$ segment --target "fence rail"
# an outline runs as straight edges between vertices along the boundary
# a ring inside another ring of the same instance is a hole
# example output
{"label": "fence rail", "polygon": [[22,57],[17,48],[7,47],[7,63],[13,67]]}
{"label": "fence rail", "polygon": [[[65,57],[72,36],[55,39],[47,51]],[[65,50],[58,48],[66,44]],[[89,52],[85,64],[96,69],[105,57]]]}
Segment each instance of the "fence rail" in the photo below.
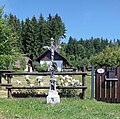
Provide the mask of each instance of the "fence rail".
{"label": "fence rail", "polygon": [[[86,88],[87,90],[86,82],[86,78],[87,72],[85,72],[85,68],[84,67],[83,72],[55,72],[55,75],[82,75],[82,86],[62,86],[64,87],[58,86],[55,88],[59,89],[82,89],[82,99],[85,99],[86,97]],[[11,77],[15,75],[40,75],[45,76],[50,75],[50,72],[38,72],[40,73],[33,72],[35,73],[25,72],[21,73],[19,72],[16,72],[12,73],[5,73],[6,77],[7,75],[7,80],[8,84],[11,84]],[[26,86],[21,86],[23,87],[17,86],[7,86],[6,89],[8,89],[8,97],[9,99],[12,95],[12,89],[49,89],[49,86],[32,86],[34,87]]]}
{"label": "fence rail", "polygon": [[[8,76],[11,75],[41,75],[45,76],[50,75],[50,72],[38,72],[40,73],[35,72],[29,73],[31,72],[21,72],[23,73],[17,72],[13,72],[15,73],[6,73],[4,74]],[[83,71],[85,72],[55,72],[54,75],[87,75],[87,72]]]}

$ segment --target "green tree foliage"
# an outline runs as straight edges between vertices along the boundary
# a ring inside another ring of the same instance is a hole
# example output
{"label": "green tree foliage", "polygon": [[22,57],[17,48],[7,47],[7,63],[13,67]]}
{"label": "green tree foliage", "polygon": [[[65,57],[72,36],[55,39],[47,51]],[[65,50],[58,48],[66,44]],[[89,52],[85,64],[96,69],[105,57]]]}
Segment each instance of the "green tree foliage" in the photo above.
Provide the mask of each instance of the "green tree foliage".
{"label": "green tree foliage", "polygon": [[115,66],[113,67],[118,66],[120,66],[120,48],[119,47],[109,48],[111,47],[106,47],[103,51],[99,53],[94,56],[91,57],[91,64],[95,65],[96,66],[101,66],[99,67],[104,66],[111,66],[109,67]]}
{"label": "green tree foliage", "polygon": [[31,57],[31,59],[35,59],[38,55],[42,53],[43,49],[43,46],[48,45],[49,47],[50,43],[50,40],[52,36],[55,40],[55,45],[58,45],[59,41],[59,38],[65,38],[65,33],[66,31],[65,26],[60,17],[57,13],[55,16],[53,16],[49,15],[48,19],[46,21],[42,15],[42,13],[37,21],[37,19],[34,15],[32,18],[33,19],[26,18],[24,22],[23,19],[20,23],[20,20],[16,17],[11,14],[7,17],[8,19],[8,23],[13,27],[12,31],[17,33],[17,37],[18,37],[17,41],[18,45],[17,45],[20,49],[22,53],[27,54],[27,56]]}
{"label": "green tree foliage", "polygon": [[77,48],[76,49],[77,41],[77,40],[72,38],[71,36],[69,39],[69,41],[67,45],[66,51],[69,56],[70,56],[69,59],[76,60]]}
{"label": "green tree foliage", "polygon": [[[55,45],[58,45],[59,43],[59,39],[64,38],[65,38],[66,29],[65,25],[62,21],[61,17],[57,14],[54,16],[53,17],[50,13],[46,20],[45,19],[42,15],[42,13],[38,19],[34,16],[31,19],[27,18],[26,18],[24,22],[23,20],[21,21],[15,16],[11,14],[10,15],[6,17],[8,21],[7,21],[7,27],[5,27],[3,26],[6,25],[6,23],[1,23],[6,21],[0,21],[1,26],[0,26],[2,30],[0,32],[0,41],[1,45],[0,49],[0,53],[4,51],[5,54],[9,53],[12,51],[17,50],[15,49],[20,49],[20,51],[28,56],[33,60],[44,51],[43,46],[48,45],[49,47],[51,38],[52,36],[55,40]],[[90,57],[100,53],[102,50],[106,48],[106,46],[112,47],[112,48],[116,46],[120,46],[120,40],[118,39],[113,41],[108,39],[98,38],[94,38],[92,37],[88,39],[80,39],[73,38],[70,36],[69,40],[68,38],[68,43],[61,43],[62,48],[61,48],[60,52],[71,64],[71,66],[76,67],[80,67],[84,65],[89,66],[90,64]],[[5,34],[10,34],[9,37]],[[4,41],[2,39],[8,39]],[[1,9],[0,12],[1,14]]]}
{"label": "green tree foliage", "polygon": [[61,55],[65,57],[66,58],[67,58],[66,54],[66,50],[67,44],[63,42],[61,43],[61,47],[60,51]]}
{"label": "green tree foliage", "polygon": [[40,45],[38,41],[39,36],[38,31],[38,27],[37,20],[35,16],[33,16],[31,20],[28,18],[25,20],[25,24],[22,20],[22,38],[23,52],[24,54],[28,54],[26,55],[28,56],[32,59],[34,59],[34,57],[38,56],[39,52],[39,49]]}
{"label": "green tree foliage", "polygon": [[39,20],[38,21],[38,33],[39,37],[38,38],[39,50],[39,54],[43,52],[43,46],[48,45],[50,45],[49,30],[48,29],[47,22],[42,15],[41,13]]}
{"label": "green tree foliage", "polygon": [[[19,60],[21,64],[21,68],[22,70],[24,65],[25,67],[25,65],[21,63],[24,63],[24,60],[23,62],[20,52],[19,54],[19,49],[17,44],[18,38],[17,33],[14,31],[13,33],[13,27],[10,25],[9,24],[7,20],[8,19],[2,19],[4,18],[0,17],[0,69],[13,69],[14,66],[16,61]],[[2,15],[2,9],[0,9],[1,16],[0,14],[1,17]]]}
{"label": "green tree foliage", "polygon": [[35,71],[39,72],[43,72],[48,71],[48,67],[47,63],[41,64],[40,63],[35,61],[34,63],[33,61],[33,66]]}
{"label": "green tree foliage", "polygon": [[4,69],[7,70],[5,69],[18,70],[23,71],[25,68],[25,59],[22,54],[17,53],[13,55],[8,54],[10,55],[0,55],[0,69]]}
{"label": "green tree foliage", "polygon": [[31,27],[29,18],[28,17],[25,21],[25,23],[22,22],[22,28],[23,26],[22,31],[22,35],[23,41],[22,39],[23,51],[26,55],[27,54],[30,52],[30,47],[31,43],[30,39],[32,35],[31,31],[32,33],[31,28]]}
{"label": "green tree foliage", "polygon": [[17,46],[17,38],[18,38],[16,33],[11,31],[13,30],[12,29],[10,25],[9,27],[9,24],[5,21],[7,20],[3,20],[1,17],[0,20],[0,55],[3,54],[7,54],[5,55],[10,54],[12,54],[16,51],[18,51]]}
{"label": "green tree foliage", "polygon": [[60,15],[59,17],[57,13],[56,15],[52,17],[50,13],[47,21],[47,24],[49,32],[49,40],[52,36],[55,40],[55,41],[56,46],[59,42],[59,38],[65,38],[66,36],[65,37],[66,30],[65,26],[60,17]]}
{"label": "green tree foliage", "polygon": [[111,47],[120,46],[119,39],[116,40],[118,41],[112,41],[107,39],[99,38],[95,38],[91,37],[90,39],[85,39],[85,40],[81,38],[80,40],[76,40],[75,38],[70,37],[68,43],[67,45],[66,43],[66,46],[64,50],[62,48],[62,52],[66,52],[63,54],[66,54],[67,59],[68,59],[72,66],[78,67],[78,68],[84,65],[86,66],[90,66],[90,57],[95,55],[99,53],[108,46]]}
{"label": "green tree foliage", "polygon": [[10,23],[12,30],[10,30],[14,33],[16,33],[18,38],[17,39],[17,47],[20,49],[18,50],[22,52],[22,34],[20,33],[22,33],[20,20],[15,16],[14,17],[11,13],[8,17],[7,15],[8,23],[9,25]]}
{"label": "green tree foliage", "polygon": [[0,20],[2,18],[4,6],[1,6],[0,9]]}

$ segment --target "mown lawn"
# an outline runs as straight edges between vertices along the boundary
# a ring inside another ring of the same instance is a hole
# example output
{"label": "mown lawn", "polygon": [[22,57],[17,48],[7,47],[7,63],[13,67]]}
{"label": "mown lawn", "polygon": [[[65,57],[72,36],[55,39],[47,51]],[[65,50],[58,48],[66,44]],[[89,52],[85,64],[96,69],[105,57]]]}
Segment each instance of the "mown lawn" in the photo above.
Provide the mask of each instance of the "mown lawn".
{"label": "mown lawn", "polygon": [[91,85],[90,77],[87,77],[87,87],[88,85],[87,94],[87,98],[88,99],[82,100],[77,97],[69,98],[61,98],[61,100],[60,104],[53,105],[47,104],[46,103],[46,98],[28,98],[22,99],[18,98],[14,99],[0,98],[0,119],[17,119],[15,118],[24,119],[120,119],[120,106],[119,102],[118,104],[111,103],[99,102],[95,100],[91,100],[90,98],[91,90],[90,84]]}
{"label": "mown lawn", "polygon": [[0,115],[4,116],[4,118],[12,118],[31,119],[120,119],[120,104],[111,104],[102,102],[98,102],[94,100],[87,99],[85,100],[81,100],[78,98],[67,98],[61,99],[61,103],[56,105],[52,105],[46,104],[46,99],[38,99],[32,98],[29,98],[25,99],[0,99]]}

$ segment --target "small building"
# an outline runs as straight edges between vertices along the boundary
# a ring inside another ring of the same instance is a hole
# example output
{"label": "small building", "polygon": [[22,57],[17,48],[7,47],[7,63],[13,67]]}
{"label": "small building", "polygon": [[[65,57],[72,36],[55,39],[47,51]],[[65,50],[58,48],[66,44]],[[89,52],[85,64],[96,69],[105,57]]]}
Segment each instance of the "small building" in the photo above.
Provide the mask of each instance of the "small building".
{"label": "small building", "polygon": [[[33,69],[32,68],[33,66],[32,61],[29,57],[25,56],[24,56],[26,67],[24,71],[31,72],[32,72]],[[19,59],[18,61],[17,59],[14,65],[15,68],[19,70],[21,67]]]}
{"label": "small building", "polygon": [[[58,71],[62,71],[62,69],[70,65],[68,61],[67,62],[67,58],[66,60],[62,55],[61,56],[58,52],[54,51],[54,62],[56,62],[58,68],[57,69]],[[47,63],[49,66],[51,59],[51,52],[52,51],[48,50],[42,54],[38,57],[37,56],[36,61],[40,63],[41,64]]]}
{"label": "small building", "polygon": [[29,57],[25,57],[26,67],[24,71],[27,72],[33,72],[33,66],[32,61]]}

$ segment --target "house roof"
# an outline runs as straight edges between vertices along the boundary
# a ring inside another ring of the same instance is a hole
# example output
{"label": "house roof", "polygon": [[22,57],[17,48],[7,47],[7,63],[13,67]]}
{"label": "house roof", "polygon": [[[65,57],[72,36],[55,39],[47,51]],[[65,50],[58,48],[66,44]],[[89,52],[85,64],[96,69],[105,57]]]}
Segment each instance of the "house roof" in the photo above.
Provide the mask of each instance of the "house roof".
{"label": "house roof", "polygon": [[[49,54],[51,54],[50,50],[48,50],[46,51],[36,58],[36,61],[40,62],[39,61],[44,59],[45,60],[50,60],[51,59],[51,55]],[[54,53],[54,60],[63,60],[63,62],[67,64],[69,66],[70,65],[66,58],[65,58],[57,52],[55,50]],[[47,56],[46,58],[44,57]]]}

